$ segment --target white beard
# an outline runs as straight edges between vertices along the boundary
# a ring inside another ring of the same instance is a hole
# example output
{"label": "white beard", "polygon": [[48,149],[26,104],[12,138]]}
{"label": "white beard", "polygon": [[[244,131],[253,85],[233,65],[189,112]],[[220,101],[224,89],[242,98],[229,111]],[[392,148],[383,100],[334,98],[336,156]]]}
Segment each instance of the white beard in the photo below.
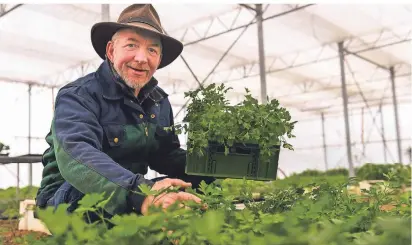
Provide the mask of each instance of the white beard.
{"label": "white beard", "polygon": [[115,70],[122,79],[126,84],[129,87],[135,90],[136,89],[141,89],[147,82],[143,84],[141,83],[137,83],[133,81],[131,81],[125,77],[122,73],[117,70],[114,66]]}
{"label": "white beard", "polygon": [[122,78],[125,82],[127,86],[133,89],[140,89],[146,84],[135,83],[131,81],[129,81],[129,80],[122,77]]}

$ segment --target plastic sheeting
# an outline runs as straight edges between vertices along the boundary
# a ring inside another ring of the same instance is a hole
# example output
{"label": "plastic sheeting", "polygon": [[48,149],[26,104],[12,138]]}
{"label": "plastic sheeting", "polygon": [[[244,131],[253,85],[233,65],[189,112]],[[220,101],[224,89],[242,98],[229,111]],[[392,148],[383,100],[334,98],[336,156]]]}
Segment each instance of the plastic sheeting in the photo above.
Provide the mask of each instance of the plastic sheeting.
{"label": "plastic sheeting", "polygon": [[[396,137],[389,67],[394,66],[400,126],[403,150],[410,144],[407,134],[411,119],[410,113],[411,81],[410,73],[412,5],[311,5],[273,4],[264,6],[263,24],[267,88],[268,97],[277,99],[290,110],[294,119],[299,121],[296,131],[297,138],[292,141],[296,149],[293,153],[285,150],[281,154],[280,167],[287,173],[312,168],[324,169],[320,112],[325,112],[328,167],[347,166],[338,45],[343,40],[345,49],[358,55],[346,54],[345,59],[345,72],[348,94],[352,147],[355,166],[367,161],[380,162],[397,162]],[[94,52],[90,40],[90,28],[94,23],[102,20],[102,7],[98,4],[83,4],[51,5],[37,4],[21,6],[0,18],[0,107],[2,114],[0,122],[0,140],[10,145],[12,155],[26,154],[28,150],[28,83],[32,83],[31,118],[32,153],[42,153],[47,147],[44,139],[49,129],[52,116],[53,98],[57,93],[59,87],[96,69],[101,61]],[[210,74],[206,83],[223,82],[234,88],[230,96],[233,103],[241,100],[246,86],[255,96],[260,97],[260,87],[258,45],[256,24],[246,25],[256,22],[254,12],[247,8],[231,4],[154,4],[159,13],[165,31],[182,41],[185,45],[183,56],[201,82]],[[173,64],[158,71],[155,75],[168,93],[176,114],[185,102],[183,92],[197,87],[197,83],[182,59],[178,58]],[[0,187],[15,185],[15,165],[10,165],[1,170]],[[126,5],[110,4],[110,18],[113,22]],[[41,165],[36,163],[33,178],[34,184],[39,185]],[[384,127],[387,150],[383,151],[382,129]],[[233,46],[213,72],[214,67],[231,45]],[[383,107],[383,124],[378,112],[380,103]],[[26,171],[22,170],[21,181],[27,180]],[[4,5],[6,11],[14,6]],[[183,112],[175,120],[182,120]],[[53,94],[51,86],[57,86]],[[184,145],[186,136],[181,136]]]}

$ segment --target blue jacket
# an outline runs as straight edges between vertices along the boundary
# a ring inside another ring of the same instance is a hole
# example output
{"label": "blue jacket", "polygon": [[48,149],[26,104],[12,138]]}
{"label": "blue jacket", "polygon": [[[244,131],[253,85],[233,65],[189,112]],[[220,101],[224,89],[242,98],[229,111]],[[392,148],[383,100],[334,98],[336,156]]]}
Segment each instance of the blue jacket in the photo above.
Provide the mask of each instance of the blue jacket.
{"label": "blue jacket", "polygon": [[186,151],[180,148],[180,144],[177,136],[173,131],[168,131],[163,128],[173,125],[173,111],[166,92],[157,86],[157,81],[153,78],[140,92],[137,99],[113,71],[109,63],[105,60],[97,71],[64,86],[57,94],[55,106],[55,112],[50,131],[46,138],[50,147],[45,151],[43,159],[43,178],[36,200],[46,200],[51,197],[62,184],[66,181],[78,190],[84,194],[105,192],[108,196],[113,193],[113,196],[104,209],[111,215],[128,212],[132,209],[139,212],[144,197],[132,191],[139,191],[138,186],[143,183],[152,186],[153,182],[142,177],[147,173],[148,167],[162,174],[177,178],[184,176],[186,156]]}

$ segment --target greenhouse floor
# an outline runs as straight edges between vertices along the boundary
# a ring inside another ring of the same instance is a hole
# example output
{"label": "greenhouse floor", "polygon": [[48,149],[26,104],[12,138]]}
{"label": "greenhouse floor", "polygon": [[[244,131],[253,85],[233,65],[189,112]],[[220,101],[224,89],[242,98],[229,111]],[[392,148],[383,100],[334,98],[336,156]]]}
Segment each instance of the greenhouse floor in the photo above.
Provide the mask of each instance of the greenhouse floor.
{"label": "greenhouse floor", "polygon": [[13,245],[32,244],[31,240],[32,241],[37,240],[48,235],[39,232],[25,231],[18,230],[18,221],[19,220],[16,219],[12,220],[0,220],[0,244],[3,245]]}

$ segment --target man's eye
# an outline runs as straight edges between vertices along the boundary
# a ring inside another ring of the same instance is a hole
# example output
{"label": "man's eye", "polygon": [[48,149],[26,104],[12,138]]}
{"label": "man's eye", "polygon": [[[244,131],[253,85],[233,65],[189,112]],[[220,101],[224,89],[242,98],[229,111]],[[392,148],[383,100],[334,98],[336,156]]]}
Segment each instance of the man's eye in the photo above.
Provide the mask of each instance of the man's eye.
{"label": "man's eye", "polygon": [[149,52],[153,54],[157,54],[157,50],[153,48],[149,48]]}
{"label": "man's eye", "polygon": [[136,45],[134,44],[127,44],[127,47],[132,48],[136,47]]}

